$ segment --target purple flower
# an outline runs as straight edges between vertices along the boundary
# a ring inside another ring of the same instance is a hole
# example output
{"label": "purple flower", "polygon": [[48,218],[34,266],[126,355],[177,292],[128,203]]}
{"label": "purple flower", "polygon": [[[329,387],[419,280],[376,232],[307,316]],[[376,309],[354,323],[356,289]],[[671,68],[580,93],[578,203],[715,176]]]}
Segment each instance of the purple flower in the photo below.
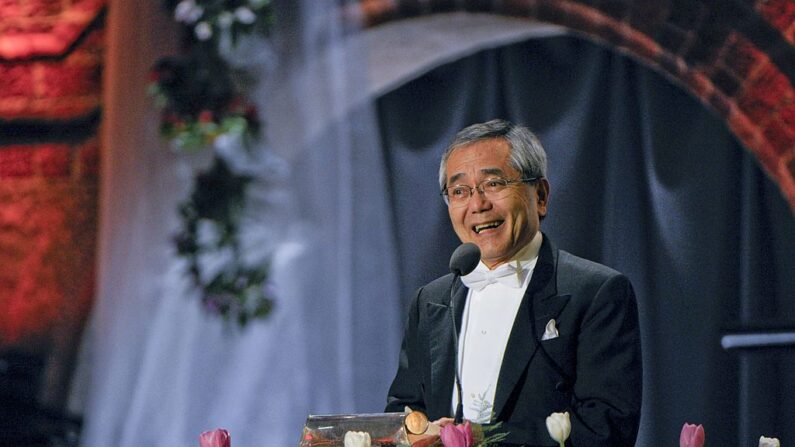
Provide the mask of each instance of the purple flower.
{"label": "purple flower", "polygon": [[452,424],[448,424],[441,428],[440,437],[444,447],[473,447],[474,443],[472,429],[469,421],[467,421],[463,424],[456,425]]}

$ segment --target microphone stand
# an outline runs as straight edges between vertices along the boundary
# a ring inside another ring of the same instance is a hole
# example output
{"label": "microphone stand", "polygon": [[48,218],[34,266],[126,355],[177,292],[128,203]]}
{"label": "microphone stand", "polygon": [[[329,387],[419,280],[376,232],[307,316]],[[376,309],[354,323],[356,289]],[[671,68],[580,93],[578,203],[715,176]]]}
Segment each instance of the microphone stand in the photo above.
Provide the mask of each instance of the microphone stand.
{"label": "microphone stand", "polygon": [[458,403],[456,408],[454,420],[455,424],[460,424],[463,420],[463,396],[459,360],[459,347],[458,330],[455,317],[454,288],[456,282],[460,277],[470,273],[474,270],[480,261],[480,251],[476,244],[470,243],[464,243],[457,248],[452,255],[450,261],[450,270],[453,275],[452,282],[450,288],[450,316],[452,325],[454,346],[455,376],[455,381]]}
{"label": "microphone stand", "polygon": [[455,370],[455,382],[458,401],[454,418],[454,423],[459,424],[463,422],[463,395],[461,381],[459,360],[459,349],[458,330],[455,318],[454,297],[454,286],[459,277],[458,273],[454,273],[453,281],[451,285],[450,294],[450,315],[453,331],[454,350]]}

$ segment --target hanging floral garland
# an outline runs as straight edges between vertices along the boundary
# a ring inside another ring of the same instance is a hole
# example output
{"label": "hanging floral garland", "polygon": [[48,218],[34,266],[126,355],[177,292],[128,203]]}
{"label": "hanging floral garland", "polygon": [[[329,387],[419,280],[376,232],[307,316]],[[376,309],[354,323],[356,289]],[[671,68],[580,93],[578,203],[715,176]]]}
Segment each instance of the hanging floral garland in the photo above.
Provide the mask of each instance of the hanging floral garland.
{"label": "hanging floral garland", "polygon": [[[220,47],[234,46],[243,34],[258,33],[267,36],[273,21],[273,11],[269,0],[165,0],[165,7],[172,11],[174,19],[184,26],[184,54],[160,59],[151,70],[149,92],[161,114],[160,133],[176,151],[191,152],[210,149],[222,138],[245,146],[258,137],[261,125],[256,108],[246,100],[245,90],[252,83],[247,73],[230,66],[221,55]],[[187,273],[199,291],[205,309],[244,326],[251,320],[269,315],[275,301],[269,283],[269,261],[265,260],[257,265],[248,265],[243,259],[239,232],[246,201],[247,188],[253,180],[251,176],[234,171],[223,157],[216,155],[210,168],[196,175],[190,196],[179,207],[181,227],[174,240],[177,254],[187,262]],[[208,257],[221,259],[220,266],[211,269],[202,260]]]}
{"label": "hanging floral garland", "polygon": [[176,151],[195,151],[210,147],[218,137],[225,136],[242,137],[246,139],[258,137],[260,127],[256,109],[252,104],[247,103],[234,79],[243,75],[233,71],[223,59],[214,54],[203,51],[206,45],[197,45],[186,55],[163,58],[157,62],[151,73],[150,95],[154,97],[157,106],[161,112],[160,134],[170,142]]}

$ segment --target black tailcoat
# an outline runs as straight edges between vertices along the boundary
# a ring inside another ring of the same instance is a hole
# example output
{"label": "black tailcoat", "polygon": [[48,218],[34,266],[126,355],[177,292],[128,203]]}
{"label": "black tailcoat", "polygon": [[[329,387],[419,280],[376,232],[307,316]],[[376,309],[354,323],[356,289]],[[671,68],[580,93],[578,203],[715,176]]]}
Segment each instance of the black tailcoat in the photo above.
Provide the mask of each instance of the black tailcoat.
{"label": "black tailcoat", "polygon": [[[641,349],[637,307],[633,289],[627,277],[609,268],[557,249],[545,235],[537,263],[519,309],[511,331],[498,378],[492,422],[502,422],[500,430],[509,433],[505,445],[556,446],[546,430],[545,419],[553,412],[569,411],[572,423],[572,432],[568,444],[577,447],[594,446],[617,447],[634,445],[639,425],[642,385]],[[452,311],[459,329],[468,290],[454,275],[446,275],[419,289],[411,302],[397,373],[389,392],[387,411],[403,411],[405,405],[425,412],[431,420],[450,416],[455,374],[455,353]],[[549,319],[555,319],[559,334],[557,338],[540,341]]]}

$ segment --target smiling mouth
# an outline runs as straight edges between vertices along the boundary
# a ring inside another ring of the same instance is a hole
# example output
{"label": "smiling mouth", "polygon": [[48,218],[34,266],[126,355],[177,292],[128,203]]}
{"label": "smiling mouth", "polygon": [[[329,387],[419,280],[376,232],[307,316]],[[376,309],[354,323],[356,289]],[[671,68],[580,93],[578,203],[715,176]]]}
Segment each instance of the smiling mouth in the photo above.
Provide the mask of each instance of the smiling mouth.
{"label": "smiling mouth", "polygon": [[485,230],[496,228],[500,226],[504,221],[493,221],[495,222],[490,222],[476,225],[472,227],[472,230],[477,234]]}

